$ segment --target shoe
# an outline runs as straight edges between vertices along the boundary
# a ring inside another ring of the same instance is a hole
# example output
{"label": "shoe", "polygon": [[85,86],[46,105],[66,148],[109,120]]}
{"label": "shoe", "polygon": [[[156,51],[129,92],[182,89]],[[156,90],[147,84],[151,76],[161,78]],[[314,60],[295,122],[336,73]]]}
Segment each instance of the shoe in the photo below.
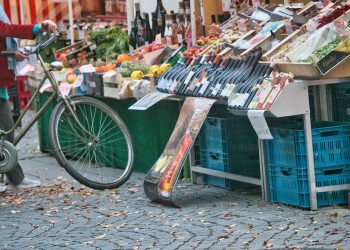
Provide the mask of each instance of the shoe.
{"label": "shoe", "polygon": [[7,187],[6,185],[1,185],[0,183],[0,193],[2,193],[6,192],[8,188]]}
{"label": "shoe", "polygon": [[33,180],[26,177],[25,177],[21,183],[17,185],[10,184],[8,185],[10,189],[11,188],[26,189],[27,189],[36,187],[41,185],[41,182],[38,180]]}

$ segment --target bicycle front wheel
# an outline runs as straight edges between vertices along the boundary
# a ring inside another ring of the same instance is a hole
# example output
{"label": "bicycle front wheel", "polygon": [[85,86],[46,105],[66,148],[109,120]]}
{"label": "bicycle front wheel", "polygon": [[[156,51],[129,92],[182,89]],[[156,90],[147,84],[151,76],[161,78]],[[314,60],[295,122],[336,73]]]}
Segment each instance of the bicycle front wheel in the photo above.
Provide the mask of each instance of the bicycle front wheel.
{"label": "bicycle front wheel", "polygon": [[134,156],[132,142],[127,128],[121,118],[108,106],[102,102],[90,97],[80,96],[71,98],[72,106],[79,121],[86,131],[79,126],[78,123],[63,101],[58,104],[53,111],[50,121],[49,135],[53,152],[60,165],[65,168],[71,176],[81,183],[89,187],[99,190],[117,188],[128,180],[133,170],[133,162]]}

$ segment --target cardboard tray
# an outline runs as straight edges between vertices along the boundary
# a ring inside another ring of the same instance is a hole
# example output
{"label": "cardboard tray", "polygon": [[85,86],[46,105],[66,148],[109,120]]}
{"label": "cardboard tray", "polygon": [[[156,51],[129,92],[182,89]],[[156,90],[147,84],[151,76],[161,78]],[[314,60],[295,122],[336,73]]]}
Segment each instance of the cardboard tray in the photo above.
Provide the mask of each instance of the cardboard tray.
{"label": "cardboard tray", "polygon": [[349,72],[350,64],[350,53],[337,52],[333,51],[316,63],[278,63],[272,64],[275,70],[283,72],[293,73],[295,78],[300,79],[326,79],[346,77],[350,77],[350,70]]}

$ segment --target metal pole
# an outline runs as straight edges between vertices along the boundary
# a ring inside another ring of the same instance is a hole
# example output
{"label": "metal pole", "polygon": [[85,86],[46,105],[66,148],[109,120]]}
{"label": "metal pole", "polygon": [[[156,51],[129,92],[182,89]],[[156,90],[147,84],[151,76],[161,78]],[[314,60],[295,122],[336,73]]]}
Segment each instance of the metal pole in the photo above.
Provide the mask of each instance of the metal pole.
{"label": "metal pole", "polygon": [[196,15],[195,0],[190,0],[191,17],[191,23],[192,39],[192,46],[195,46],[196,44]]}
{"label": "metal pole", "polygon": [[68,0],[68,5],[69,21],[70,30],[69,33],[70,31],[71,41],[72,46],[74,43],[74,37],[73,20],[73,9],[72,0]]}
{"label": "metal pole", "polygon": [[133,8],[134,4],[133,5],[134,1],[132,0],[128,0],[126,1],[127,7],[127,21],[128,33],[130,33],[132,27],[131,26],[131,22],[134,18],[134,12]]}
{"label": "metal pole", "polygon": [[311,210],[317,210],[317,200],[316,183],[315,178],[314,163],[313,152],[312,137],[311,122],[310,113],[306,113],[308,114],[304,114],[304,125],[306,150],[307,158],[308,174],[309,186],[310,196],[310,200]]}
{"label": "metal pole", "polygon": [[21,21],[20,24],[25,24],[25,20],[24,7],[24,3],[23,1],[25,0],[20,0],[20,17]]}

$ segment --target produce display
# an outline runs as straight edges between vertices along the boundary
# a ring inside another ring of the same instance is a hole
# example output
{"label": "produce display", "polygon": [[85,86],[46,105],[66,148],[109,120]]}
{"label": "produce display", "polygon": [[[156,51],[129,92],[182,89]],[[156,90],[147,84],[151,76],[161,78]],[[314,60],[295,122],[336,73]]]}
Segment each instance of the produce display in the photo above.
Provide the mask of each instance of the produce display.
{"label": "produce display", "polygon": [[334,49],[335,51],[344,52],[350,53],[350,39],[348,38],[338,43],[337,44],[335,48]]}
{"label": "produce display", "polygon": [[319,60],[321,59],[328,54],[333,50],[335,50],[337,47],[337,51],[341,51],[348,52],[350,51],[350,49],[348,46],[347,42],[343,42],[341,41],[345,39],[338,37],[340,38],[336,38],[334,41],[330,42],[318,49],[313,52],[312,56],[308,57],[308,58],[303,60],[303,62],[312,62],[313,60],[313,56],[317,58]]}
{"label": "produce display", "polygon": [[350,5],[347,4],[336,7],[330,14],[325,15],[318,19],[317,29],[318,27],[318,29],[330,23],[347,12],[350,8]]}
{"label": "produce display", "polygon": [[117,26],[115,26],[99,31],[94,31],[89,34],[89,40],[97,44],[96,57],[100,59],[104,59],[107,57],[115,58],[121,53],[127,53],[128,49],[129,38],[127,33]]}
{"label": "produce display", "polygon": [[[133,84],[141,80],[145,83],[154,85],[160,92],[173,93],[179,95],[205,97],[226,100],[231,108],[245,109],[253,107],[252,101],[256,99],[263,87],[270,86],[266,81],[277,74],[273,70],[273,65],[260,63],[261,59],[274,63],[302,63],[315,64],[334,50],[342,52],[350,53],[350,43],[348,38],[350,30],[347,26],[350,19],[350,4],[334,4],[332,8],[318,9],[314,3],[309,4],[297,12],[311,20],[307,23],[301,26],[289,18],[291,27],[284,19],[278,20],[271,14],[263,13],[268,17],[257,22],[258,13],[252,9],[246,9],[241,17],[233,16],[223,24],[213,24],[207,36],[198,35],[194,46],[185,46],[188,42],[183,35],[189,33],[190,29],[184,30],[182,24],[183,19],[181,15],[163,13],[162,1],[157,1],[157,16],[166,21],[166,28],[158,22],[158,34],[147,24],[156,20],[149,20],[145,14],[141,15],[139,11],[133,27],[135,37],[128,34],[121,28],[114,26],[90,32],[89,37],[89,43],[83,42],[77,45],[56,51],[55,56],[57,60],[62,61],[64,66],[76,70],[83,65],[91,64],[87,71],[94,74],[102,74],[108,83],[112,83],[119,88],[125,88],[127,84],[132,89]],[[79,81],[78,73],[68,73],[65,79],[69,83],[74,84]],[[136,42],[135,48],[128,54],[130,38],[143,39],[141,43]],[[277,10],[275,5],[264,7],[271,11]],[[239,31],[243,22],[246,27],[246,32]],[[287,41],[280,42],[291,33]],[[268,57],[263,56],[266,52],[270,53]]]}

